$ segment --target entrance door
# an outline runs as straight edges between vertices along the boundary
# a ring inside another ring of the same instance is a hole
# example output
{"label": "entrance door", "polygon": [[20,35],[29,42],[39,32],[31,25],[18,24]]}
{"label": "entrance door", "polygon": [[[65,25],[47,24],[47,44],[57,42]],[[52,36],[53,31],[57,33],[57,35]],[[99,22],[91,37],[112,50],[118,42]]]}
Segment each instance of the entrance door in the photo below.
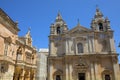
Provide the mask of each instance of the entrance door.
{"label": "entrance door", "polygon": [[60,75],[56,75],[56,80],[61,80]]}
{"label": "entrance door", "polygon": [[105,75],[105,80],[110,80],[110,75]]}
{"label": "entrance door", "polygon": [[78,73],[78,80],[85,80],[85,73]]}

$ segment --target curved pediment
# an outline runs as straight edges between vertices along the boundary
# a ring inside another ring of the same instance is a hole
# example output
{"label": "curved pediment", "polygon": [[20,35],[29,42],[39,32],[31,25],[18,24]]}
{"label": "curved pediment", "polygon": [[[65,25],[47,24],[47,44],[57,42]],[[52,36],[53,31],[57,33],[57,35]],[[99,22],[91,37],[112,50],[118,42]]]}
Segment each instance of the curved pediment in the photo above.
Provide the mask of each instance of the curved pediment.
{"label": "curved pediment", "polygon": [[103,69],[105,70],[101,73],[104,74],[111,74],[113,72],[109,69]]}
{"label": "curved pediment", "polygon": [[85,41],[87,39],[86,36],[81,36],[83,37],[76,37],[76,41]]}
{"label": "curved pediment", "polygon": [[58,69],[58,70],[55,71],[53,75],[62,75],[63,73],[63,71]]}

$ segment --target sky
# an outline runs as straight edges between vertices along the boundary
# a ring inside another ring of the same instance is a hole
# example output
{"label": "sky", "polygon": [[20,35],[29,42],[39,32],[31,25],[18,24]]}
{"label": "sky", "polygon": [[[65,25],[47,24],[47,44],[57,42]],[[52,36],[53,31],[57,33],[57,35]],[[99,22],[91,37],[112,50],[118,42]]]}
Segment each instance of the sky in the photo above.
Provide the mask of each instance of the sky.
{"label": "sky", "polygon": [[90,28],[90,25],[91,21],[95,14],[96,9],[96,5],[98,5],[99,8],[102,13],[103,13],[104,17],[108,17],[111,22],[111,27],[114,31],[115,44],[116,46],[117,53],[120,53],[120,49],[118,46],[118,45],[120,41],[120,15],[119,17],[120,11],[120,0],[0,0],[0,8],[2,8],[13,20],[14,21],[18,21],[18,25],[20,30],[22,30],[19,32],[19,36],[23,36],[27,33],[29,26],[31,29],[31,34],[33,41],[33,47],[34,45],[37,49],[42,48],[48,48],[48,42],[49,44],[48,38],[50,31],[50,25],[54,22],[59,10],[62,16],[62,17],[67,24],[69,29],[70,29],[74,28],[77,24],[79,18],[80,25]]}

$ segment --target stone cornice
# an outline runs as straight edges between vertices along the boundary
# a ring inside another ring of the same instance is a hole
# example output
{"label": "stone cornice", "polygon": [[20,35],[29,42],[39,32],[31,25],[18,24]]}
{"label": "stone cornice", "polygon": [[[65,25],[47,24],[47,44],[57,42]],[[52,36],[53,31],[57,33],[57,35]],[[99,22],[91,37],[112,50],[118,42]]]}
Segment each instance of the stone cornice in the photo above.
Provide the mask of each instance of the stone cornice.
{"label": "stone cornice", "polygon": [[14,59],[9,56],[0,55],[0,60],[2,60],[10,63],[15,64],[14,60],[12,60]]}
{"label": "stone cornice", "polygon": [[28,49],[32,50],[32,51],[36,52],[37,51],[33,48],[35,47],[33,47],[26,45],[18,40],[16,40],[16,43],[19,45],[21,45]]}
{"label": "stone cornice", "polygon": [[17,60],[17,64],[15,65],[20,66],[32,68],[36,68],[37,67],[36,64],[28,63],[25,61],[21,60]]}
{"label": "stone cornice", "polygon": [[6,23],[4,22],[3,24],[6,25],[8,24],[7,23],[10,24],[16,31],[20,31],[21,30],[17,27],[17,23],[16,23],[3,11],[0,7],[0,15],[3,19],[3,20],[8,22]]}

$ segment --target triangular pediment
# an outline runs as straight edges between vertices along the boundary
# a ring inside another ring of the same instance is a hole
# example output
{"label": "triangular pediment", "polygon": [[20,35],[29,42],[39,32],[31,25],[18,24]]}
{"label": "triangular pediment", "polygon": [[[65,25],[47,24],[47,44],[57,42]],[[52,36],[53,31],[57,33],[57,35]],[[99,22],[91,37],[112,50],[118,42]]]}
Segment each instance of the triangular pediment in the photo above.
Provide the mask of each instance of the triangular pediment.
{"label": "triangular pediment", "polygon": [[90,32],[92,30],[79,25],[77,25],[77,26],[69,31],[69,33],[73,34],[78,33],[83,33]]}

